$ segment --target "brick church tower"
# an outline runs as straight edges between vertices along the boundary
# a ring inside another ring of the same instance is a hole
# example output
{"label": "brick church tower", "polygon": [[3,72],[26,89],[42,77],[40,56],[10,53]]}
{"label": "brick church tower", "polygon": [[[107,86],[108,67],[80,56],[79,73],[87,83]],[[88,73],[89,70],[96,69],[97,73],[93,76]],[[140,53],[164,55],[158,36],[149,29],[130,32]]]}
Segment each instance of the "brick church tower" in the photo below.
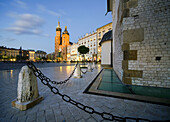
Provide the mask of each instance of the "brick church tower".
{"label": "brick church tower", "polygon": [[69,42],[69,34],[67,28],[67,26],[65,26],[65,29],[63,33],[62,32],[62,36],[61,34],[62,30],[60,26],[60,22],[58,20],[58,25],[56,29],[55,44],[55,59],[58,61],[67,61],[67,48],[69,44],[70,46],[71,42]]}
{"label": "brick church tower", "polygon": [[55,60],[56,58],[59,54],[58,55],[59,51],[59,47],[61,39],[61,31],[60,22],[58,20],[58,25],[56,29],[55,43]]}

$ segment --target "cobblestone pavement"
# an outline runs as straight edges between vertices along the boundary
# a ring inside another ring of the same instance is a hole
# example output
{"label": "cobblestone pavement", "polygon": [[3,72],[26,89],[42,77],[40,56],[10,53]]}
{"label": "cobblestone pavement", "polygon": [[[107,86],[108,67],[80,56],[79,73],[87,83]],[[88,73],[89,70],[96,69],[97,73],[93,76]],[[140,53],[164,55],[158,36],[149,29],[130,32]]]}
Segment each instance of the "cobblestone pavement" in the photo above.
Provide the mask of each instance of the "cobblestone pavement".
{"label": "cobblestone pavement", "polygon": [[[0,71],[0,112],[0,122],[8,122],[12,121],[13,122],[17,121],[18,122],[30,122],[34,121],[39,122],[64,122],[62,121],[69,122],[86,122],[107,121],[102,119],[99,115],[93,114],[92,115],[85,112],[68,103],[64,102],[58,95],[54,95],[48,88],[49,87],[43,85],[38,79],[38,85],[40,94],[44,97],[44,100],[32,108],[25,111],[21,111],[11,106],[11,102],[17,97],[17,84],[18,80],[19,68],[14,70],[6,70]],[[148,103],[116,98],[100,96],[82,93],[100,70],[100,67],[92,72],[88,72],[82,75],[83,76],[81,79],[77,79],[71,78],[67,83],[62,85],[58,85],[59,90],[63,93],[68,95],[75,100],[79,102],[94,108],[96,110],[101,112],[105,111],[122,117],[139,117],[148,119],[153,120],[165,120],[170,119],[170,107],[166,106]],[[75,66],[64,66],[62,67],[52,67],[40,68],[41,71],[47,76],[53,80],[57,80],[59,81],[67,78]]]}

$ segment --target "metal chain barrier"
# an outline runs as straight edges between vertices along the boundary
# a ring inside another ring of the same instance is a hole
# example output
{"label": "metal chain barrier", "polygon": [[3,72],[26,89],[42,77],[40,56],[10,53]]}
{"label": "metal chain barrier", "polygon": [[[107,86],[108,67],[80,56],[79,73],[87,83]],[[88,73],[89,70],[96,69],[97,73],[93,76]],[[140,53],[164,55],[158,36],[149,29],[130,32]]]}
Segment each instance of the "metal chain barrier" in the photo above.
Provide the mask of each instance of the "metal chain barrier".
{"label": "metal chain barrier", "polygon": [[87,68],[85,72],[83,71],[82,70],[82,69],[79,70],[84,74],[86,74],[87,70]]}
{"label": "metal chain barrier", "polygon": [[49,87],[51,91],[52,92],[57,95],[61,96],[64,101],[69,103],[86,112],[90,114],[95,114],[93,113],[100,115],[103,119],[113,121],[113,120],[118,121],[124,122],[129,121],[134,121],[138,122],[140,121],[151,122],[151,120],[147,119],[140,118],[124,117],[115,116],[115,115],[105,112],[99,112],[94,109],[91,107],[85,105],[72,99],[68,95],[60,93],[59,89],[54,86],[52,86],[52,84],[50,83],[52,83],[50,79],[45,76],[40,70],[38,70],[32,62],[29,62],[27,63],[28,67],[32,69],[35,75],[35,76],[39,78],[43,84]]}
{"label": "metal chain barrier", "polygon": [[57,82],[58,81],[51,81],[48,77],[44,76],[42,72],[38,69],[36,67],[32,62],[29,62],[28,61],[27,66],[33,70],[34,71],[34,75],[37,77],[41,77],[40,81],[42,79],[43,80],[47,80],[47,81],[52,83],[53,84],[58,84],[56,85],[66,83],[73,75],[77,67],[78,63],[75,65],[74,69],[70,75],[66,80]]}

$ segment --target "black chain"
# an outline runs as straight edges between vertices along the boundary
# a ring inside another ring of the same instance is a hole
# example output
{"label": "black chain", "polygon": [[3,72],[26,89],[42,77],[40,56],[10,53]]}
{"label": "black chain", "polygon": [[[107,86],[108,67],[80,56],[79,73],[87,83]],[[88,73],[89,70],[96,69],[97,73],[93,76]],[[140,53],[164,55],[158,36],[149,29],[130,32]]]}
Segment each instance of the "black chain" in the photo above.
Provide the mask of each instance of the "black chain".
{"label": "black chain", "polygon": [[79,70],[84,74],[86,74],[87,70],[87,68],[85,72],[83,71],[82,70],[82,69]]}
{"label": "black chain", "polygon": [[[57,82],[58,81],[51,81],[48,77],[44,76],[42,72],[38,69],[36,67],[32,62],[28,62],[27,64],[29,68],[32,68],[36,77],[40,77],[40,80],[44,80],[42,81],[47,80],[49,82],[51,82],[53,84],[58,84],[56,85],[66,83],[73,75],[77,67],[78,63],[75,65],[74,69],[70,75],[66,80]],[[43,84],[45,85],[44,82]]]}
{"label": "black chain", "polygon": [[90,114],[95,114],[93,113],[100,115],[103,119],[113,121],[113,120],[125,122],[128,121],[137,121],[135,122],[144,121],[151,122],[150,120],[141,118],[124,117],[115,116],[115,115],[105,112],[102,112],[102,113],[95,110],[92,107],[86,106],[85,105],[75,101],[76,100],[71,99],[68,95],[60,93],[60,91],[55,86],[51,86],[53,85],[49,83],[52,83],[50,82],[51,80],[42,74],[42,72],[36,68],[34,64],[32,62],[28,62],[27,65],[28,67],[32,69],[35,75],[35,76],[39,78],[43,84],[49,87],[52,93],[53,92],[55,94],[57,94],[62,97],[62,99],[66,102],[70,103],[75,106],[84,111]]}

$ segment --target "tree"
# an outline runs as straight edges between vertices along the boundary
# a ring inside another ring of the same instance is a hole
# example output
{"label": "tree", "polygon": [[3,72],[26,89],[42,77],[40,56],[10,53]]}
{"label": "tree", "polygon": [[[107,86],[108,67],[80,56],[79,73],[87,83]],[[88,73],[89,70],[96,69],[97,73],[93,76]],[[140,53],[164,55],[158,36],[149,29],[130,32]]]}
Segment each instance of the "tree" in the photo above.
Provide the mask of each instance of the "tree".
{"label": "tree", "polygon": [[84,46],[83,44],[82,46],[78,47],[78,52],[81,54],[83,54],[84,59],[85,62],[85,58],[84,54],[88,53],[89,52],[89,48]]}

